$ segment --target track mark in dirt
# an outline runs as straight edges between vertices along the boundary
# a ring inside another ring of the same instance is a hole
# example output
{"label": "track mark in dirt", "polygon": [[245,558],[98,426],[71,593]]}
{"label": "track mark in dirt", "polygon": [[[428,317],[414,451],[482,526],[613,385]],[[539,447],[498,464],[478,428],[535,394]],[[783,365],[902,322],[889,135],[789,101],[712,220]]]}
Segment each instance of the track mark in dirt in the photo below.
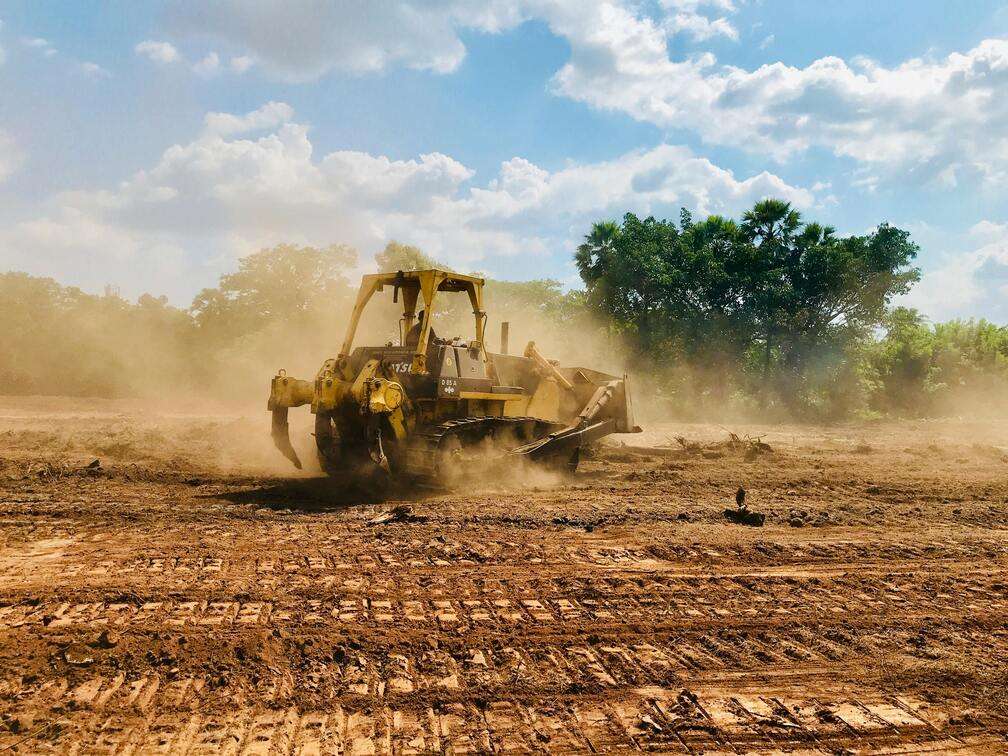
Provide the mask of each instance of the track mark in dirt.
{"label": "track mark in dirt", "polygon": [[[404,623],[439,625],[458,622],[468,626],[506,626],[517,622],[534,628],[568,624],[605,625],[615,622],[644,622],[653,627],[684,627],[706,622],[724,625],[751,626],[818,616],[826,623],[841,617],[849,623],[870,622],[894,613],[909,618],[939,613],[994,619],[1008,613],[1008,576],[1001,568],[972,569],[969,563],[959,563],[954,571],[930,573],[904,571],[865,575],[840,568],[812,575],[763,574],[737,575],[699,574],[687,577],[653,573],[645,577],[599,576],[483,579],[484,590],[473,595],[470,576],[444,576],[426,586],[423,578],[366,579],[362,575],[324,583],[326,599],[303,599],[319,583],[289,580],[273,589],[274,601],[239,599],[218,594],[214,581],[190,597],[140,602],[64,601],[54,604],[38,597],[0,599],[0,627],[149,624],[221,626],[252,623],[319,622],[373,625]],[[216,574],[218,560],[206,560]],[[259,583],[260,591],[273,585]]]}
{"label": "track mark in dirt", "polygon": [[[389,570],[432,571],[442,574],[459,574],[462,580],[475,570],[571,565],[608,571],[702,577],[714,574],[764,576],[783,575],[812,576],[843,572],[943,570],[955,568],[964,561],[1008,564],[1008,542],[990,538],[887,544],[840,541],[803,545],[767,540],[718,549],[669,545],[666,541],[642,550],[609,545],[594,537],[595,546],[562,545],[568,536],[553,543],[470,542],[465,545],[442,539],[409,542],[391,552],[383,541],[354,546],[350,534],[333,539],[340,545],[323,545],[318,552],[304,554],[304,545],[314,543],[310,537],[291,545],[291,551],[263,555],[247,537],[224,552],[215,537],[201,536],[196,547],[205,555],[192,557],[191,549],[136,557],[134,549],[106,548],[106,533],[79,539],[47,538],[0,550],[0,589],[61,580],[101,586],[128,579],[141,584],[171,584],[177,587],[196,586],[218,580],[272,583],[279,587],[292,581],[334,583],[351,574],[383,573]],[[268,530],[263,535],[275,550],[279,543]]]}
{"label": "track mark in dirt", "polygon": [[[104,695],[102,685],[88,683],[65,693],[74,704],[52,746],[75,752],[302,754],[327,752],[364,753],[418,753],[442,751],[639,749],[684,752],[810,749],[831,754],[844,749],[958,750],[997,749],[1005,741],[984,734],[982,721],[960,721],[943,708],[871,691],[849,692],[825,689],[810,697],[793,688],[748,688],[743,691],[712,688],[643,688],[598,700],[557,697],[548,701],[523,698],[417,706],[335,704],[327,711],[302,711],[296,708],[234,708],[220,715],[185,710],[195,703],[190,693],[203,687],[188,679],[161,686],[155,677],[127,687],[115,681]],[[0,748],[16,742],[11,736],[0,737]]]}

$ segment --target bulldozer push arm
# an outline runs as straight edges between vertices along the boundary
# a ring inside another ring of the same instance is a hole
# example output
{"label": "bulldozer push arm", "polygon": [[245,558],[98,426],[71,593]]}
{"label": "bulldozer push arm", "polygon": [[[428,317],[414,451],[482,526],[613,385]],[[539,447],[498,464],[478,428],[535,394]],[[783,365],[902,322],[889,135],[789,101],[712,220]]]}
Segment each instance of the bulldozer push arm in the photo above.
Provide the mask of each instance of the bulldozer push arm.
{"label": "bulldozer push arm", "polygon": [[561,430],[555,431],[540,439],[512,450],[512,454],[523,456],[536,461],[550,457],[567,458],[578,453],[581,448],[614,432],[641,432],[641,428],[635,425],[628,392],[627,379],[625,374],[622,379],[610,381],[596,390],[587,404],[579,414],[577,420]]}

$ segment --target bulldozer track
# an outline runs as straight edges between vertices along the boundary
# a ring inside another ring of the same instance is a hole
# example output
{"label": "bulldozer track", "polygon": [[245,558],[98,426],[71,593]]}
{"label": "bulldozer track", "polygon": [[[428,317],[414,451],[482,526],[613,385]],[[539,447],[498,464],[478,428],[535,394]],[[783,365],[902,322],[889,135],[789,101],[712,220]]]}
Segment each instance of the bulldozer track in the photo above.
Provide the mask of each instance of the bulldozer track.
{"label": "bulldozer track", "polygon": [[[477,433],[484,435],[489,431],[503,429],[517,429],[530,424],[548,427],[561,427],[560,424],[552,424],[537,418],[524,417],[477,416],[453,419],[431,427],[419,429],[411,437],[406,453],[406,473],[414,477],[434,482],[439,481],[439,472],[437,468],[439,453],[448,438]],[[501,457],[507,452],[501,451]]]}

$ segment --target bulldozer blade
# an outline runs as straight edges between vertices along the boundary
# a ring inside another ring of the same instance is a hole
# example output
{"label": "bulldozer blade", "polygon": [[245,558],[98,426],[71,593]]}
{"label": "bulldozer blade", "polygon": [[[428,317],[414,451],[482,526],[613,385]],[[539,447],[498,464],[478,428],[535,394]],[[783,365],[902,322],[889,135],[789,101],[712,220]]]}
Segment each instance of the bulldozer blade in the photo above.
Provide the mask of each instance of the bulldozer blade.
{"label": "bulldozer blade", "polygon": [[288,419],[288,407],[277,407],[272,410],[272,424],[271,435],[275,445],[282,454],[292,462],[297,469],[302,469],[302,464],[290,441]]}
{"label": "bulldozer blade", "polygon": [[588,444],[612,432],[615,423],[611,418],[585,426],[572,426],[550,434],[542,438],[511,450],[511,454],[524,456],[535,461],[543,460],[547,458],[568,455]]}

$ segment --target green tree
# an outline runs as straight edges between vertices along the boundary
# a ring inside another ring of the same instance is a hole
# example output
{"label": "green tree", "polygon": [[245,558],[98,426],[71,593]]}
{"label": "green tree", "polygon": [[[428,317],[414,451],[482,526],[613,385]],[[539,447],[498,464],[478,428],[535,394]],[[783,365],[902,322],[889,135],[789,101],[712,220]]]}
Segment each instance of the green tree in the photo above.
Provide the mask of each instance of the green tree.
{"label": "green tree", "polygon": [[985,320],[957,320],[931,324],[916,310],[896,308],[886,317],[884,337],[867,345],[865,350],[875,386],[872,396],[872,407],[886,413],[915,416],[956,412],[1002,412],[1008,409],[1008,327],[996,325]]}
{"label": "green tree", "polygon": [[924,318],[917,310],[901,307],[895,309],[886,316],[884,324],[886,331],[884,338],[869,345],[866,349],[873,372],[872,378],[875,384],[872,399],[873,407],[882,411],[906,414],[925,409],[930,404],[934,378],[933,360],[935,349],[934,334]]}
{"label": "green tree", "polygon": [[241,258],[236,271],[222,276],[218,287],[203,290],[195,297],[191,309],[197,323],[210,337],[223,340],[254,332],[271,323],[309,320],[323,313],[333,312],[347,300],[350,292],[348,274],[356,264],[357,252],[344,244],[318,248],[282,244]]}
{"label": "green tree", "polygon": [[582,244],[578,248],[575,255],[575,260],[582,278],[588,286],[588,299],[594,307],[611,316],[615,314],[620,307],[617,298],[617,278],[627,278],[618,267],[618,259],[615,252],[615,246],[622,230],[616,222],[610,220],[596,222]]}
{"label": "green tree", "polygon": [[14,272],[0,275],[0,310],[4,315],[4,328],[0,330],[0,384],[6,392],[95,396],[148,395],[187,385],[196,371],[190,358],[194,333],[193,324],[186,312],[169,305],[166,299],[142,295],[136,306],[117,296],[93,296],[73,287],[65,287],[52,280]]}
{"label": "green tree", "polygon": [[891,298],[908,290],[920,273],[909,265],[918,251],[907,233],[884,224],[870,235],[838,238],[832,228],[814,223],[804,224],[800,214],[783,200],[764,200],[745,213],[740,224],[716,215],[698,223],[684,210],[678,228],[672,221],[626,215],[620,227],[608,222],[595,224],[575,254],[590,308],[609,319],[632,342],[641,360],[659,363],[681,355],[698,369],[711,394],[721,400],[742,363],[756,367],[750,374],[766,400],[773,394],[793,409],[800,409],[808,396],[825,393],[824,376],[839,376],[836,364],[846,359],[853,345],[881,322]]}
{"label": "green tree", "polygon": [[649,217],[642,220],[628,212],[621,227],[610,221],[596,223],[576,252],[575,261],[585,286],[588,305],[604,317],[609,319],[616,330],[629,336],[643,355],[660,348],[669,336],[665,328],[669,315],[669,275],[674,272],[671,263],[679,233],[675,224]]}
{"label": "green tree", "polygon": [[403,244],[393,240],[389,242],[384,249],[375,256],[378,271],[385,272],[425,270],[435,268],[446,270],[451,270],[415,246]]}

